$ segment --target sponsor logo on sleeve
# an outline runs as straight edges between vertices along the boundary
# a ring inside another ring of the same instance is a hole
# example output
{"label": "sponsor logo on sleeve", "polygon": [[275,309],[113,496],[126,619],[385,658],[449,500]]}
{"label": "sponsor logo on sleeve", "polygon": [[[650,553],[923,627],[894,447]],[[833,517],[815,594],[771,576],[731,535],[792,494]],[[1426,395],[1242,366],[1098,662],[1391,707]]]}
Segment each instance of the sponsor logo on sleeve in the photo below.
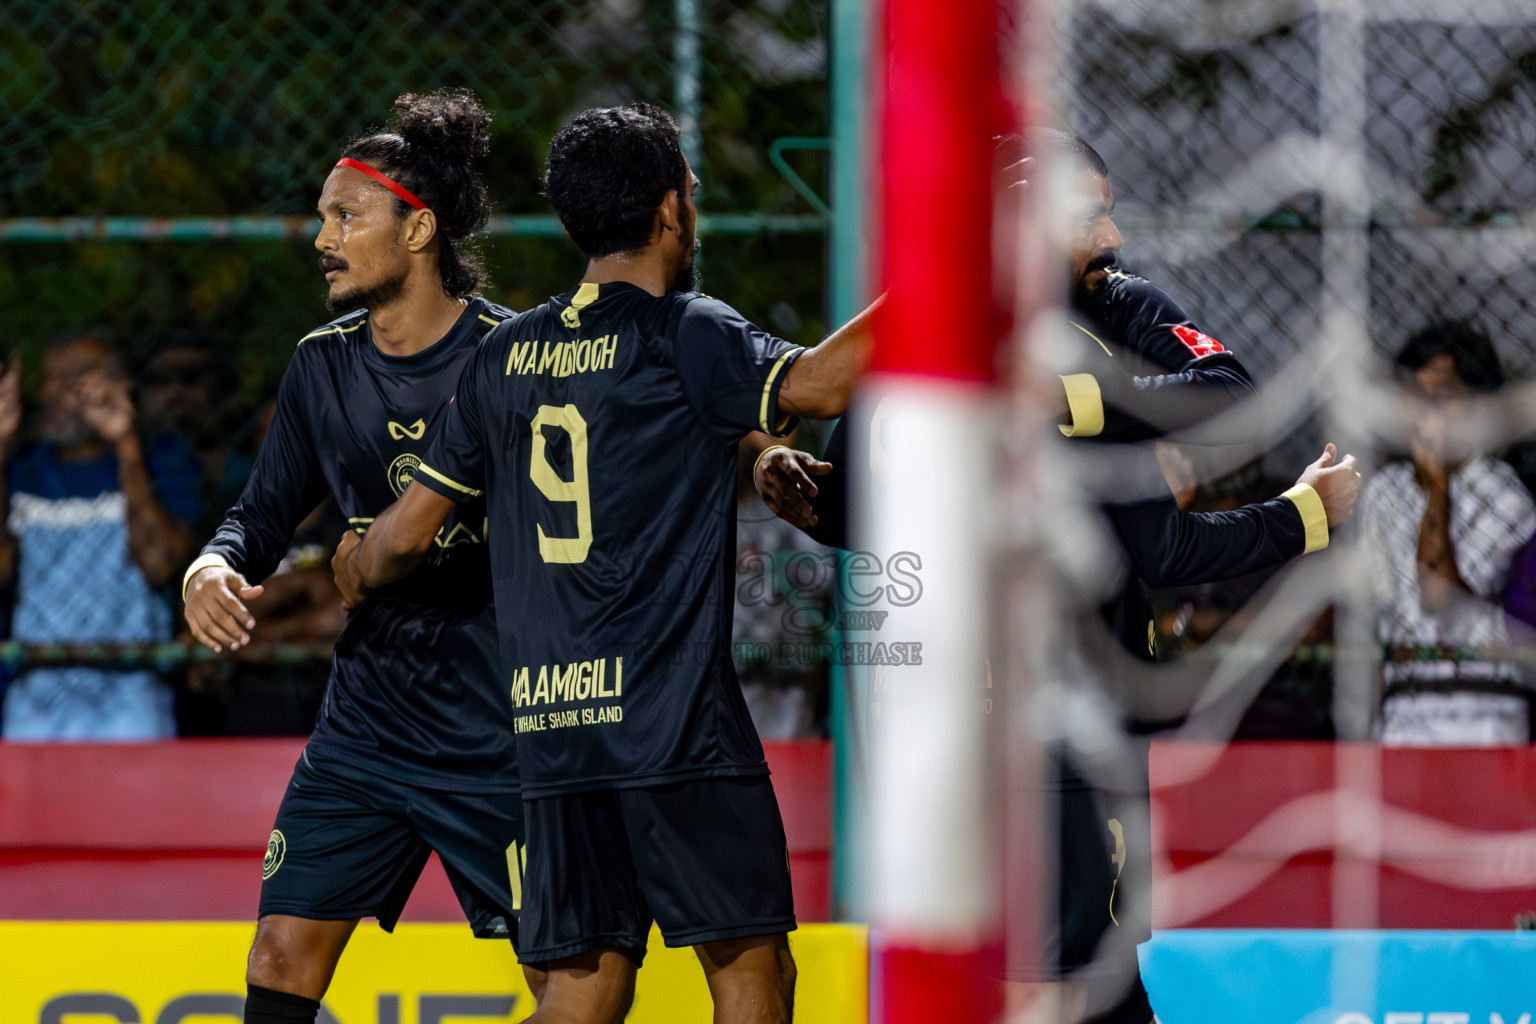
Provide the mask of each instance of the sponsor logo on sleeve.
{"label": "sponsor logo on sleeve", "polygon": [[1217,340],[1191,327],[1178,325],[1171,328],[1172,332],[1178,339],[1192,354],[1196,359],[1225,351],[1225,347]]}

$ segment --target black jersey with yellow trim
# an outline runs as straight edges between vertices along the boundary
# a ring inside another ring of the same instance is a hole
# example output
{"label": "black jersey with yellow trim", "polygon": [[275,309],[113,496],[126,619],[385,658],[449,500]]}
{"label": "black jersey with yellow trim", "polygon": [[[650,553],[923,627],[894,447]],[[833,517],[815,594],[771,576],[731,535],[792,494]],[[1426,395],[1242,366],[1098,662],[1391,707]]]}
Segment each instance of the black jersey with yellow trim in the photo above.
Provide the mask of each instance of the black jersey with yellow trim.
{"label": "black jersey with yellow trim", "polygon": [[[310,757],[342,759],[411,785],[498,793],[518,788],[510,701],[498,675],[484,501],[462,505],[444,526],[423,564],[402,580],[373,594],[353,613],[336,645],[332,674],[310,743]],[[491,328],[514,315],[509,309],[475,297],[443,338],[414,356],[392,357],[373,344],[366,311],[347,315],[302,337],[281,382],[274,416],[244,491],[198,560],[226,562],[255,584],[277,569],[299,524],[329,493],[355,531],[361,532],[402,493],[420,467],[421,456],[444,418],[463,369]]]}
{"label": "black jersey with yellow trim", "polygon": [[1251,377],[1236,355],[1220,342],[1202,332],[1172,298],[1150,281],[1113,268],[1098,289],[1077,293],[1068,312],[1080,347],[1075,371],[1062,375],[1073,423],[1061,429],[1069,437],[1087,437],[1106,442],[1133,442],[1157,438],[1176,431],[1186,432],[1185,440],[1225,444],[1240,440],[1228,424],[1219,438],[1204,438],[1190,429],[1254,394]]}
{"label": "black jersey with yellow trim", "polygon": [[778,406],[779,391],[801,349],[759,330],[724,303],[693,292],[654,296],[633,285],[587,283],[505,323],[488,335],[464,376],[449,414],[415,479],[461,503],[484,491],[490,512],[491,560],[507,685],[512,693],[525,798],[594,789],[651,786],[693,778],[766,773],[763,752],[743,700],[729,653],[735,580],[736,444],[751,429],[783,434],[790,426]]}
{"label": "black jersey with yellow trim", "polygon": [[[1138,502],[1106,505],[1102,508],[1125,554],[1127,579],[1101,613],[1126,650],[1144,661],[1158,660],[1149,589],[1199,585],[1277,569],[1292,559],[1327,546],[1329,538],[1325,512],[1319,496],[1311,487],[1294,487],[1278,497],[1227,511],[1191,512],[1180,509],[1171,495]],[[1148,470],[1156,471],[1154,460]]]}
{"label": "black jersey with yellow trim", "polygon": [[[1130,503],[1104,504],[1102,510],[1124,553],[1127,579],[1101,612],[1127,651],[1144,660],[1156,660],[1156,648],[1148,629],[1152,613],[1145,589],[1196,585],[1275,569],[1297,556],[1327,547],[1329,534],[1322,501],[1311,487],[1298,486],[1271,500],[1228,511],[1199,513],[1181,510],[1170,494]],[[848,466],[859,461],[848,456],[848,422],[846,418],[834,427],[823,456],[834,468],[816,479],[818,495],[806,498],[818,521],[801,530],[817,542],[839,548],[847,547]],[[1148,476],[1131,487],[1153,494],[1164,485],[1154,456],[1146,452],[1142,459],[1128,454],[1122,468],[1140,467]]]}
{"label": "black jersey with yellow trim", "polygon": [[[1201,425],[1253,394],[1252,379],[1238,358],[1220,342],[1202,332],[1173,298],[1152,282],[1113,268],[1100,288],[1076,293],[1069,315],[1080,344],[1079,372],[1062,376],[1073,422],[1061,430],[1066,436],[1127,445],[1179,433],[1179,440],[1227,444],[1246,441],[1226,422],[1219,437],[1202,437]],[[1148,589],[1195,585],[1276,569],[1289,560],[1328,545],[1327,519],[1315,490],[1297,487],[1276,498],[1224,512],[1196,513],[1182,511],[1169,493],[1152,452],[1124,452],[1116,484],[1124,488],[1129,473],[1141,472],[1146,479],[1126,489],[1156,496],[1137,502],[1104,501],[1102,507],[1126,557],[1126,580],[1102,613],[1127,651],[1148,661],[1157,658]]]}

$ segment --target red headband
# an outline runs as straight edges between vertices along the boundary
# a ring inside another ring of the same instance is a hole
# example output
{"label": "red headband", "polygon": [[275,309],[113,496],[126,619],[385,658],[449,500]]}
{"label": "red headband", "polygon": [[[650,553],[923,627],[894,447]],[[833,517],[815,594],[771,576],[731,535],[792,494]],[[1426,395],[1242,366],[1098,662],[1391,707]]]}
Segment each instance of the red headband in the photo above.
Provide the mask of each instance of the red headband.
{"label": "red headband", "polygon": [[342,158],[337,162],[336,167],[347,167],[364,173],[388,189],[401,199],[416,209],[427,209],[427,204],[401,185],[383,173],[364,163],[350,158]]}

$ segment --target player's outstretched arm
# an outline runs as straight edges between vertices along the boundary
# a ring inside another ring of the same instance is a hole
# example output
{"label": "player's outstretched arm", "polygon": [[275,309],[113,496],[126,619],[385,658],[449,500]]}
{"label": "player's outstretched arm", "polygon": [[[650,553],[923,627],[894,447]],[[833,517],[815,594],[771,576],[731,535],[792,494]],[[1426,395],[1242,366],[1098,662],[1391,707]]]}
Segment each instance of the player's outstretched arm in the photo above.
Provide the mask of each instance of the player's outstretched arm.
{"label": "player's outstretched arm", "polygon": [[883,295],[818,345],[805,351],[791,366],[779,391],[778,404],[783,414],[815,419],[831,419],[843,415],[847,408],[854,384],[868,363],[873,347],[871,324],[872,316],[884,300]]}
{"label": "player's outstretched arm", "polygon": [[363,537],[349,532],[343,539],[332,561],[333,571],[347,607],[356,607],[372,591],[402,578],[412,570],[431,547],[433,540],[456,505],[453,501],[418,483],[412,483],[398,500],[376,518]]}
{"label": "player's outstretched arm", "polygon": [[1106,510],[1138,575],[1154,588],[1196,585],[1272,569],[1304,554],[1328,547],[1330,530],[1343,524],[1352,515],[1361,480],[1352,455],[1338,460],[1335,446],[1329,443],[1321,456],[1304,470],[1294,486],[1275,499],[1228,511],[1200,513],[1180,511],[1171,496],[1132,504],[1107,506]]}

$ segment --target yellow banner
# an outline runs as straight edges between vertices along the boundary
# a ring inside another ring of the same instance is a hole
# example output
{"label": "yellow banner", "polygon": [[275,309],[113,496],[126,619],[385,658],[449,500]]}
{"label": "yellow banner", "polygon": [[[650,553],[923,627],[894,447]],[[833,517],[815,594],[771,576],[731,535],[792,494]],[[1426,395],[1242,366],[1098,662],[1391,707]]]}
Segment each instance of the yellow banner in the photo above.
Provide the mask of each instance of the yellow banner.
{"label": "yellow banner", "polygon": [[[227,1024],[242,1018],[245,958],[255,928],[252,924],[206,923],[72,923],[0,922],[0,1024]],[[524,1020],[534,1007],[508,943],[474,939],[466,925],[401,924],[393,935],[367,924],[359,927],[341,961],[320,1017],[321,1024],[491,1024]],[[805,925],[789,936],[799,971],[795,1015],[798,1024],[863,1024],[867,1019],[866,933],[862,925]],[[635,1024],[706,1024],[712,1016],[703,974],[691,949],[667,949],[654,931],[629,1020]]]}

